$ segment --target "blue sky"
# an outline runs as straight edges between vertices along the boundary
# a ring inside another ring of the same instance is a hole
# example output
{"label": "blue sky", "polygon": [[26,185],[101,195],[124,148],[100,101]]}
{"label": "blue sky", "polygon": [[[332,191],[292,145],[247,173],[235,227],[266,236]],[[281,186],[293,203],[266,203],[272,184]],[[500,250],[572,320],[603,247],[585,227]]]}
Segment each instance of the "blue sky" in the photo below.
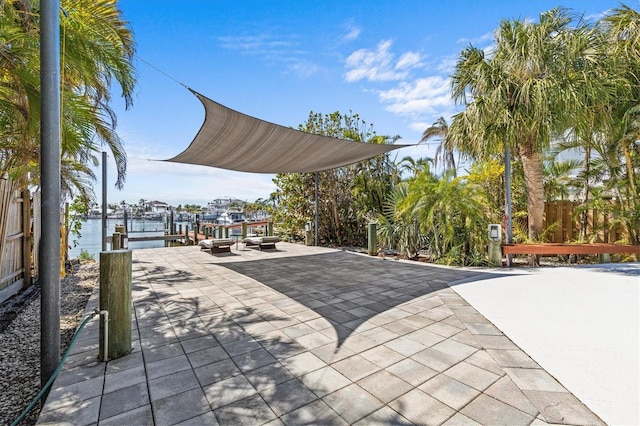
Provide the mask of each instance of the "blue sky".
{"label": "blue sky", "polygon": [[[448,77],[460,51],[469,44],[483,48],[490,45],[493,33],[502,19],[524,19],[537,21],[539,13],[561,5],[593,19],[620,3],[610,0],[515,0],[507,1],[493,0],[388,0],[298,1],[180,0],[119,0],[119,6],[134,32],[138,59],[136,65],[138,80],[133,107],[125,111],[119,97],[119,87],[113,87],[113,105],[118,117],[118,132],[124,140],[128,158],[127,177],[124,190],[115,190],[115,166],[108,160],[108,201],[136,203],[141,199],[163,201],[173,205],[204,204],[216,198],[232,196],[249,201],[268,197],[275,189],[272,175],[244,173],[200,166],[151,161],[171,158],[186,149],[205,119],[202,105],[180,82],[224,105],[255,117],[286,126],[296,127],[305,122],[310,111],[321,113],[357,113],[381,135],[401,135],[400,143],[413,144],[418,142],[423,131],[442,115],[447,119],[457,110],[450,97]],[[434,144],[396,150],[399,159],[410,154],[413,158],[434,156]],[[629,0],[625,4],[637,9],[640,1]],[[97,199],[101,198],[99,181],[96,187]]]}

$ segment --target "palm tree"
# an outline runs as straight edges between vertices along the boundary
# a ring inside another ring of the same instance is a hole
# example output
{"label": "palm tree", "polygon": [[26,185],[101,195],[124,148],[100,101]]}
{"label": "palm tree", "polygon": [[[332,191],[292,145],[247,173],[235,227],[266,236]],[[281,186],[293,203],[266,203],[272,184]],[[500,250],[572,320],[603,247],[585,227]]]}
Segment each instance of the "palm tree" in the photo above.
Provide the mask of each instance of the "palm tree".
{"label": "palm tree", "polygon": [[598,62],[603,56],[601,43],[594,28],[580,19],[575,23],[566,9],[554,9],[540,15],[539,24],[520,21],[502,21],[496,33],[494,50],[491,55],[471,45],[462,51],[452,77],[452,90],[455,100],[466,105],[466,109],[455,116],[449,131],[449,148],[455,148],[473,158],[489,158],[501,155],[506,150],[517,155],[522,163],[527,189],[528,233],[531,240],[538,240],[542,231],[544,207],[544,178],[541,153],[549,147],[551,138],[579,120],[585,98],[608,99],[612,94],[603,78],[596,74]]}
{"label": "palm tree", "polygon": [[[135,77],[132,62],[134,50],[133,37],[113,0],[64,0],[60,3],[65,16],[61,20],[61,38],[62,178],[69,176],[77,177],[63,184],[63,196],[69,197],[75,191],[85,194],[91,191],[90,181],[94,178],[86,167],[97,161],[95,154],[101,150],[101,145],[106,144],[112,152],[118,171],[117,186],[122,187],[126,172],[126,155],[121,140],[115,131],[116,117],[109,106],[112,80],[119,84],[127,107],[131,105]],[[0,135],[3,142],[0,157],[1,171],[15,178],[30,176],[32,184],[39,184],[39,114],[40,106],[39,83],[39,30],[37,2],[6,0],[0,4],[0,38],[7,41],[0,49],[3,60],[0,64]],[[81,179],[76,178],[82,174],[86,175]]]}
{"label": "palm tree", "polygon": [[430,139],[436,137],[440,139],[440,142],[436,150],[434,161],[434,166],[437,166],[440,159],[444,164],[444,172],[452,170],[455,178],[456,174],[456,163],[453,150],[448,147],[452,144],[447,144],[447,139],[449,128],[447,121],[443,117],[439,117],[432,125],[424,131],[420,142],[426,142]]}

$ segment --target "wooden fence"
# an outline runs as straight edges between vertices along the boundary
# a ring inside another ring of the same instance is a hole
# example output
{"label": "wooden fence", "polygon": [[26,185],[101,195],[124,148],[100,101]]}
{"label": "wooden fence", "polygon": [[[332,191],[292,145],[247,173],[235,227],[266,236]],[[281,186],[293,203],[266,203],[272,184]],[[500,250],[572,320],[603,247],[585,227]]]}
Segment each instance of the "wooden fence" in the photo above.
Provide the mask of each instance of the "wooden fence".
{"label": "wooden fence", "polygon": [[[544,227],[547,231],[545,234],[545,241],[551,243],[565,243],[575,241],[581,237],[580,233],[581,227],[582,215],[574,213],[579,203],[570,201],[555,201],[545,203],[545,218]],[[623,227],[619,225],[615,226],[611,226],[611,220],[607,213],[594,210],[590,210],[586,212],[586,236],[594,240],[588,242],[601,243],[612,243],[623,240],[625,236],[625,232]]]}
{"label": "wooden fence", "polygon": [[38,245],[32,245],[31,222],[31,207],[29,191],[27,190],[21,192],[17,190],[15,182],[7,179],[0,179],[0,302],[4,301],[21,290],[31,285],[33,276],[32,267],[32,259],[33,247]]}

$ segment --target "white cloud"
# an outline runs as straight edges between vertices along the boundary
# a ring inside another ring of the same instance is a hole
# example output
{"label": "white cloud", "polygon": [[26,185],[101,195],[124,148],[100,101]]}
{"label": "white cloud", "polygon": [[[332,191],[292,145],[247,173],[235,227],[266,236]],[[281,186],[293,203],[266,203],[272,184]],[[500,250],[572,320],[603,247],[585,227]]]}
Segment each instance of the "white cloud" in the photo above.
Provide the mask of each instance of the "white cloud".
{"label": "white cloud", "polygon": [[452,109],[453,105],[449,89],[449,80],[441,76],[428,76],[430,77],[421,78],[411,82],[402,82],[395,88],[385,91],[381,91],[379,94],[381,101],[389,104],[386,109],[391,112],[401,115],[414,115],[435,114],[440,111]]}
{"label": "white cloud", "polygon": [[398,61],[395,67],[397,70],[413,68],[420,65],[421,57],[418,53],[412,52],[407,52],[402,55]]}
{"label": "white cloud", "polygon": [[345,65],[348,71],[344,75],[346,82],[354,82],[365,79],[371,81],[386,81],[401,80],[407,78],[409,74],[409,70],[420,64],[420,55],[417,53],[409,52],[405,53],[401,56],[400,60],[394,63],[394,54],[390,51],[392,44],[391,40],[383,40],[377,46],[375,50],[365,49],[361,49],[354,52],[347,58]]}
{"label": "white cloud", "polygon": [[347,41],[352,41],[357,39],[360,35],[362,31],[361,28],[351,23],[350,23],[345,26],[346,28],[346,32],[345,34],[341,36],[341,40],[346,42]]}

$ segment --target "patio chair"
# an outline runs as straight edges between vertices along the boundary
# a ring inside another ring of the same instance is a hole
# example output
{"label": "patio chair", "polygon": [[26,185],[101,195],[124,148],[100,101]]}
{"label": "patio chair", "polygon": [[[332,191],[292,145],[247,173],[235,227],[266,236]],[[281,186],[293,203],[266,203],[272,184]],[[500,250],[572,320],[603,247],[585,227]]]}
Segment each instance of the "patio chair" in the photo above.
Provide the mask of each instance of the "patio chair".
{"label": "patio chair", "polygon": [[212,254],[216,253],[220,253],[231,252],[231,248],[234,243],[233,239],[221,238],[217,238],[215,239],[211,239],[201,240],[198,244],[201,248],[201,250],[208,250]]}
{"label": "patio chair", "polygon": [[256,247],[260,250],[269,249],[276,249],[276,243],[280,242],[280,238],[276,236],[265,236],[263,237],[248,237],[243,239],[242,241],[245,247]]}

